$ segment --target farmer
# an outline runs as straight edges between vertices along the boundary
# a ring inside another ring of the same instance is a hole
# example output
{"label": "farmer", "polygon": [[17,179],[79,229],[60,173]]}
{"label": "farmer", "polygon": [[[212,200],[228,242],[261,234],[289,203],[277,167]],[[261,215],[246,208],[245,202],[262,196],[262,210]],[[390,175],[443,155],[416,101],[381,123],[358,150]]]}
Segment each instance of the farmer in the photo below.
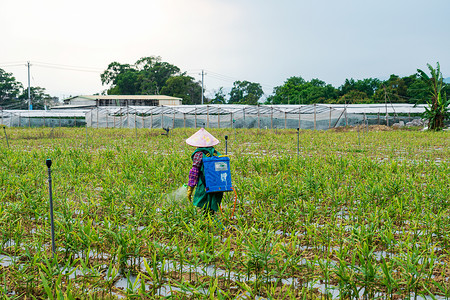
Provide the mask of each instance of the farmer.
{"label": "farmer", "polygon": [[189,173],[189,177],[187,195],[189,200],[192,201],[192,196],[195,186],[197,186],[194,195],[193,204],[198,207],[203,209],[204,214],[209,214],[213,215],[219,208],[223,196],[223,192],[206,193],[205,186],[205,179],[203,163],[202,162],[204,157],[216,156],[221,155],[212,147],[219,143],[219,140],[213,136],[203,128],[202,128],[186,140],[186,143],[191,146],[198,147],[191,156],[193,163],[192,167]]}

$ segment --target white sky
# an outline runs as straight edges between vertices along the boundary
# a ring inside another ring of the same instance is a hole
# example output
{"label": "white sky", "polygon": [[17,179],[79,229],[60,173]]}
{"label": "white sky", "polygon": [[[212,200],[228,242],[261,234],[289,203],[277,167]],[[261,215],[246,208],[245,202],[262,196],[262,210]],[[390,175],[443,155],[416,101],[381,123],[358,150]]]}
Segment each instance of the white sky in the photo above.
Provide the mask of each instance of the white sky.
{"label": "white sky", "polygon": [[162,60],[175,65],[199,81],[202,68],[207,73],[204,80],[207,97],[221,86],[228,90],[236,79],[261,83],[267,96],[290,76],[301,76],[307,80],[318,78],[338,88],[346,78],[361,79],[371,77],[385,79],[391,74],[403,76],[414,74],[417,68],[427,69],[426,63],[434,65],[439,60],[444,77],[450,76],[450,0],[380,0],[376,1],[358,0],[324,0],[320,1],[288,0],[267,1],[247,0],[129,0],[125,1],[87,0],[70,1],[62,0],[0,0],[0,68],[12,74],[27,87],[27,61],[31,61],[31,85],[45,88],[50,95],[62,98],[73,95],[98,93],[107,88],[101,85],[100,75],[112,61],[132,64],[144,56],[161,56]]}

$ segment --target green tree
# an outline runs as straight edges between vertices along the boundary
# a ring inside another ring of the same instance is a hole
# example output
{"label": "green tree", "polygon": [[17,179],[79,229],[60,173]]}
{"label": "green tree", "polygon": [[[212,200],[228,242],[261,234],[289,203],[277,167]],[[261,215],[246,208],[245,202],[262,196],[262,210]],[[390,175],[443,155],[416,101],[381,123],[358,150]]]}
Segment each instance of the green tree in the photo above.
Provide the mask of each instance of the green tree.
{"label": "green tree", "polygon": [[193,77],[182,75],[174,76],[167,79],[165,86],[161,89],[161,93],[165,95],[182,98],[184,104],[199,104],[201,101],[201,93],[202,91],[200,83],[195,81]]}
{"label": "green tree", "polygon": [[268,97],[266,103],[271,104],[306,104],[332,102],[337,98],[338,94],[336,89],[332,85],[328,84],[321,80],[317,79],[313,79],[308,82],[301,77],[290,77],[283,85],[274,88],[274,95]]}
{"label": "green tree", "polygon": [[113,85],[114,87],[117,83],[117,79],[118,75],[124,73],[132,68],[129,64],[121,64],[117,62],[113,62],[108,65],[107,71],[106,69],[100,76],[101,78],[102,85],[109,84]]}
{"label": "green tree", "polygon": [[[47,94],[45,88],[39,87],[30,87],[30,95],[33,108],[33,110],[40,110],[45,109],[45,106],[49,106],[55,104],[56,100],[56,99]],[[28,107],[28,91],[27,89],[23,89],[21,94],[19,97],[22,109],[27,109]]]}
{"label": "green tree", "polygon": [[179,68],[169,63],[161,61],[161,57],[156,57],[153,56],[149,57],[145,57],[138,60],[135,65],[139,73],[138,78],[139,83],[140,81],[140,94],[160,94],[161,89],[165,86],[167,80],[171,77],[177,75],[182,75]]}
{"label": "green tree", "polygon": [[216,91],[214,97],[211,101],[212,104],[223,104],[227,103],[226,96],[225,92],[223,91],[223,87],[220,87],[219,90]]}
{"label": "green tree", "polygon": [[229,103],[236,104],[243,104],[256,105],[264,93],[262,88],[259,83],[254,83],[247,81],[235,81],[231,90],[229,94],[230,96]]}
{"label": "green tree", "polygon": [[399,77],[398,75],[392,74],[389,79],[385,81],[380,84],[380,88],[376,91],[373,97],[374,101],[380,103],[384,103],[386,97],[387,101],[391,103],[404,103],[408,102],[407,87],[406,83],[404,79]]}
{"label": "green tree", "polygon": [[423,80],[422,81],[420,77],[417,73],[403,78],[405,82],[407,87],[407,91],[408,103],[415,104],[423,104],[427,103],[427,99],[429,95],[428,86]]}
{"label": "green tree", "polygon": [[346,93],[340,97],[334,102],[330,102],[330,103],[343,104],[356,104],[371,103],[372,100],[368,97],[366,93],[358,90],[350,90],[350,91]]}
{"label": "green tree", "polygon": [[305,84],[305,88],[303,92],[302,98],[306,98],[306,102],[309,104],[320,103],[326,103],[332,101],[337,98],[338,94],[336,89],[332,85],[328,84],[321,80],[317,79],[313,79]]}
{"label": "green tree", "polygon": [[381,82],[379,79],[369,78],[364,79],[360,80],[355,80],[352,78],[350,79],[346,79],[343,85],[339,87],[340,95],[341,96],[342,96],[352,91],[358,91],[363,93],[367,95],[368,98],[371,98],[379,87]]}
{"label": "green tree", "polygon": [[21,83],[16,81],[15,77],[10,73],[5,72],[3,69],[0,69],[0,106],[4,109],[12,109],[21,108],[22,103],[18,97],[20,93],[23,88]]}
{"label": "green tree", "polygon": [[425,72],[420,69],[416,69],[421,80],[428,86],[429,96],[427,100],[428,108],[427,106],[424,115],[424,117],[429,120],[429,128],[432,130],[438,131],[444,128],[445,124],[444,125],[445,120],[449,118],[449,111],[448,106],[450,105],[450,101],[447,97],[445,90],[444,91],[445,86],[440,68],[439,62],[437,62],[437,66],[435,70],[430,64],[427,64],[431,76],[428,76]]}
{"label": "green tree", "polygon": [[138,72],[132,69],[128,69],[122,73],[117,74],[115,80],[115,84],[108,90],[108,94],[113,95],[138,95],[142,94],[140,91],[140,83],[138,79]]}
{"label": "green tree", "polygon": [[295,76],[287,79],[283,85],[274,88],[273,95],[269,96],[266,101],[267,104],[286,104],[290,103],[301,104],[303,103],[303,98],[301,98],[303,87],[307,82],[301,77],[295,77]]}
{"label": "green tree", "polygon": [[101,75],[101,80],[103,85],[110,84],[110,89],[106,92],[111,95],[125,94],[138,95],[159,94],[169,78],[173,76],[180,75],[180,69],[177,67],[169,63],[161,61],[161,57],[158,56],[142,57],[133,65],[125,64],[121,64],[117,62],[113,62],[109,64],[107,69]]}

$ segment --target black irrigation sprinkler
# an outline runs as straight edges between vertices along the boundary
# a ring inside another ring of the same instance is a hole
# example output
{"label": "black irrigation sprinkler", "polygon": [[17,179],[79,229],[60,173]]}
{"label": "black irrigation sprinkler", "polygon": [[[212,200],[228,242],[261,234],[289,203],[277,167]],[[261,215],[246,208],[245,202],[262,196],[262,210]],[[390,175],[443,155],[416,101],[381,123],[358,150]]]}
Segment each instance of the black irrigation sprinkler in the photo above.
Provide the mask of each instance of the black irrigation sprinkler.
{"label": "black irrigation sprinkler", "polygon": [[51,228],[52,250],[52,256],[54,259],[55,251],[55,246],[54,229],[54,225],[53,208],[52,189],[52,188],[51,167],[52,163],[51,159],[47,159],[46,162],[47,168],[48,166],[48,174],[49,194],[50,208]]}
{"label": "black irrigation sprinkler", "polygon": [[228,137],[229,136],[225,135],[225,154],[226,156],[228,151],[227,150],[227,145]]}
{"label": "black irrigation sprinkler", "polygon": [[86,129],[85,133],[86,131],[86,147],[88,147],[88,127],[87,122],[85,127]]}
{"label": "black irrigation sprinkler", "polygon": [[6,140],[8,148],[9,148],[9,143],[6,131],[6,126],[3,126],[3,128]]}
{"label": "black irrigation sprinkler", "polygon": [[236,121],[234,118],[232,121],[232,128],[234,128],[235,142],[236,140],[236,126],[234,125]]}
{"label": "black irrigation sprinkler", "polygon": [[359,130],[360,124],[357,124],[357,128],[358,138],[358,145],[360,145],[360,128]]}

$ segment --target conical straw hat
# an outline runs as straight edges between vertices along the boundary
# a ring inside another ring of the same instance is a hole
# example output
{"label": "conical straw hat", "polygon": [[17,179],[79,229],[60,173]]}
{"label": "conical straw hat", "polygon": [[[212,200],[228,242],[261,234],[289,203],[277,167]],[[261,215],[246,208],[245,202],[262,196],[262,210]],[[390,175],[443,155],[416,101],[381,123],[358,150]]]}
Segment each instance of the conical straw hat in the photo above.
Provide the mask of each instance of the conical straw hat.
{"label": "conical straw hat", "polygon": [[196,147],[211,147],[217,145],[220,141],[212,135],[203,128],[202,128],[186,140],[186,144]]}

